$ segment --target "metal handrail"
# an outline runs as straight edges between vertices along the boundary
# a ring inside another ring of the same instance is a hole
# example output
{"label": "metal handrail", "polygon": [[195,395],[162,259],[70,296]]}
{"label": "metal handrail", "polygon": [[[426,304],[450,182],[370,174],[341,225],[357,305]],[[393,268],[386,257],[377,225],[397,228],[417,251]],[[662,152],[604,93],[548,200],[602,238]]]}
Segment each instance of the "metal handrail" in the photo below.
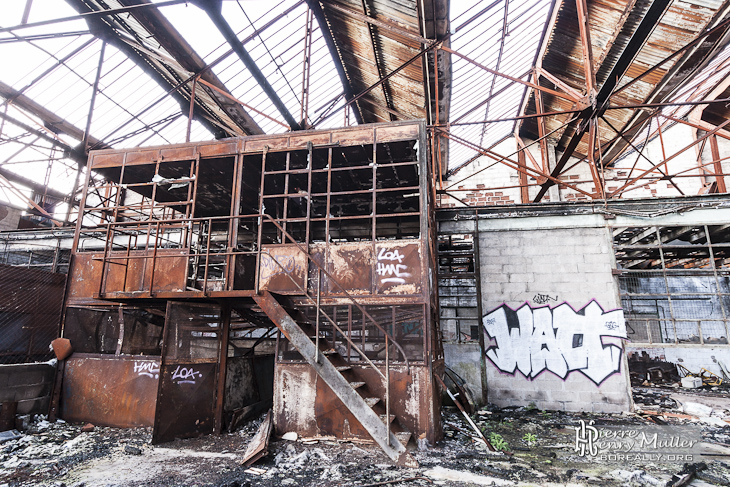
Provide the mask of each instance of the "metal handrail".
{"label": "metal handrail", "polygon": [[[203,222],[210,222],[214,220],[248,219],[261,218],[267,219],[279,229],[285,237],[284,245],[287,238],[330,280],[330,282],[335,284],[346,298],[359,309],[361,313],[377,327],[396,347],[400,352],[406,364],[407,371],[410,371],[410,364],[405,352],[401,345],[377,322],[331,274],[304,249],[300,243],[296,242],[292,236],[281,227],[277,221],[267,214],[249,214],[245,215],[208,217],[170,219],[166,220],[141,222],[137,221],[123,222],[106,222],[102,225],[97,225],[97,227],[105,226],[107,227],[120,225],[125,226],[139,225],[138,226],[150,225],[161,222],[165,224],[172,223]],[[230,252],[220,253],[217,255],[236,254],[252,254],[256,251],[250,251],[248,252]],[[107,257],[106,252],[103,260],[119,259],[119,257]],[[259,225],[258,232],[260,234],[263,226]],[[146,256],[140,256],[136,258],[150,258]],[[262,249],[258,248],[258,254],[260,255]],[[272,259],[278,264],[277,259]]]}
{"label": "metal handrail", "polygon": [[[400,352],[405,362],[407,373],[410,373],[410,364],[404,349],[347,291],[344,287],[291,236],[274,218],[266,214],[253,214],[231,216],[172,219],[142,222],[138,221],[122,222],[108,222],[103,225],[107,227],[106,243],[103,260],[105,265],[107,260],[113,257],[108,257],[109,237],[109,227],[121,225],[126,226],[148,226],[148,241],[152,223],[155,224],[155,236],[153,262],[157,257],[157,242],[159,238],[160,224],[185,223],[199,221],[208,223],[208,237],[206,242],[204,284],[203,289],[207,287],[212,221],[217,220],[248,219],[259,218],[259,223],[257,233],[257,247],[256,251],[259,268],[261,264],[262,245],[260,245],[260,237],[262,233],[262,220],[267,219],[283,234],[285,245],[287,237],[318,269],[318,296],[316,301],[308,293],[270,252],[263,252],[279,266],[299,290],[301,294],[314,303],[317,309],[317,322],[316,339],[319,340],[319,317],[320,313],[347,341],[365,361],[385,382],[385,412],[386,442],[390,445],[390,343],[394,344]],[[329,315],[320,308],[319,298],[322,272],[326,275],[331,283],[335,284],[348,300],[358,308],[364,317],[370,320],[383,334],[385,338],[385,374],[373,363],[363,350],[354,343],[348,333],[345,333]],[[154,274],[154,264],[149,287],[152,289]],[[258,271],[255,283],[257,293],[259,289]],[[235,254],[240,252],[230,252],[226,251],[225,254]],[[190,242],[185,241],[185,245],[189,247]],[[318,361],[319,348],[316,357]]]}
{"label": "metal handrail", "polygon": [[[373,369],[375,369],[382,378],[386,380],[386,377],[371,360],[367,356],[336,323],[328,314],[319,307],[316,301],[306,290],[302,288],[285,268],[269,253],[265,251],[265,254],[270,256],[274,261],[284,272],[290,279],[302,294],[317,307],[318,313],[321,313],[330,324],[345,337],[348,341]],[[388,365],[386,360],[386,367]]]}

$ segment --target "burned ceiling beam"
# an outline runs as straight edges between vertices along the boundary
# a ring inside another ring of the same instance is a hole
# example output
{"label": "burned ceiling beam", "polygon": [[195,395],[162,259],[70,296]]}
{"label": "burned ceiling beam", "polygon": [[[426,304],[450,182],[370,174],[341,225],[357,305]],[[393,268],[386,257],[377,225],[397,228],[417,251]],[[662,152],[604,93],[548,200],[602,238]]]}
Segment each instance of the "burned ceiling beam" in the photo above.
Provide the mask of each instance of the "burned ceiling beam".
{"label": "burned ceiling beam", "polygon": [[301,126],[294,118],[275,90],[268,81],[235,33],[228,22],[222,14],[221,9],[222,6],[220,0],[199,0],[197,3],[203,8],[239,58],[250,72],[259,85],[277,109],[292,130],[301,130]]}
{"label": "burned ceiling beam", "polygon": [[[84,140],[84,131],[52,112],[4,82],[0,81],[0,96],[11,102],[14,107],[19,108],[39,118],[50,131],[57,134],[62,133],[80,141]],[[93,137],[89,136],[88,141],[90,148],[95,149],[111,148],[106,143]]]}
{"label": "burned ceiling beam", "polygon": [[[345,69],[341,55],[334,41],[333,34],[320,4],[318,0],[307,0],[307,3],[314,14],[323,36],[331,57],[339,76],[343,89],[346,103],[354,98],[355,94]],[[364,124],[361,107],[359,103],[354,103],[350,105],[353,113],[358,124]]]}
{"label": "burned ceiling beam", "polygon": [[[175,75],[170,68],[164,72],[158,65],[159,63],[122,40],[108,17],[103,17],[90,17],[86,19],[91,31],[95,36],[104,40],[122,52],[165,90],[171,90],[170,95],[178,102],[183,113],[188,113],[190,105],[190,94],[179,91],[184,80]],[[194,117],[202,123],[217,138],[224,138],[238,135],[234,130],[220,127],[226,124],[219,120],[209,107],[203,107],[197,99],[194,105]],[[95,11],[86,0],[66,0],[73,8],[82,14]]]}
{"label": "burned ceiling beam", "polygon": [[[671,4],[671,0],[654,0],[617,60],[597,94],[591,105],[581,112],[578,120],[574,123],[575,131],[557,163],[550,173],[553,178],[557,178],[562,171],[583,137],[589,130],[591,119],[596,119],[602,115],[608,104],[609,98],[619,82],[623,77]],[[549,188],[555,184],[554,180],[549,179],[542,184],[533,202],[539,202],[547,192]]]}
{"label": "burned ceiling beam", "polygon": [[[157,8],[152,9],[134,10],[131,13],[134,17],[145,29],[151,33],[163,49],[169,53],[180,66],[191,73],[200,73],[200,78],[226,93],[230,93],[219,78],[209,69],[205,62],[191,46]],[[264,133],[255,121],[240,104],[234,102],[224,95],[213,90],[211,94],[216,103],[224,110],[244,133],[248,135],[255,135]],[[123,4],[128,6],[148,4],[150,0],[119,0]]]}
{"label": "burned ceiling beam", "polygon": [[[702,41],[696,43],[690,48],[683,48],[685,52],[659,85],[645,98],[644,103],[649,104],[666,100],[684,85],[685,81],[693,77],[717,54],[730,43],[730,23],[726,17],[728,10],[726,9],[718,12],[716,19],[717,25],[710,30]],[[650,110],[637,110],[621,129],[629,138],[641,132],[648,123],[646,117],[641,117],[642,113],[646,113]],[[605,164],[612,164],[627,148],[627,144],[620,138],[609,146],[605,151],[603,156]]]}
{"label": "burned ceiling beam", "polygon": [[83,150],[71,146],[51,136],[46,133],[31,126],[5,113],[0,112],[0,118],[24,130],[29,133],[47,141],[51,143],[58,148],[63,149],[69,158],[79,163],[86,164],[87,157]]}
{"label": "burned ceiling beam", "polygon": [[53,199],[60,201],[67,201],[70,196],[59,191],[49,188],[42,184],[19,175],[0,167],[0,176],[12,182],[30,189],[37,195],[46,195]]}

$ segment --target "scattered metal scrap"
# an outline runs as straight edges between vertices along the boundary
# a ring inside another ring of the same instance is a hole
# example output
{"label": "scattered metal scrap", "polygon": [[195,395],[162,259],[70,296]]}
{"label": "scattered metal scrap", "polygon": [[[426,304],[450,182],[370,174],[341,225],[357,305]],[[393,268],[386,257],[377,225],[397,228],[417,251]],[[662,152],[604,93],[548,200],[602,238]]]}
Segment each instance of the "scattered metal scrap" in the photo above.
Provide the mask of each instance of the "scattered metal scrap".
{"label": "scattered metal scrap", "polygon": [[273,425],[272,420],[272,412],[270,409],[260,426],[256,434],[247,448],[241,465],[249,466],[268,454],[269,441]]}
{"label": "scattered metal scrap", "polygon": [[473,421],[467,413],[464,407],[451,391],[446,386],[441,378],[436,374],[434,376],[441,386],[446,391],[448,395],[454,403],[459,409],[469,425],[475,430],[478,436],[478,440],[483,442],[487,447],[491,451],[497,451],[488,440],[484,436],[479,428],[475,425]]}

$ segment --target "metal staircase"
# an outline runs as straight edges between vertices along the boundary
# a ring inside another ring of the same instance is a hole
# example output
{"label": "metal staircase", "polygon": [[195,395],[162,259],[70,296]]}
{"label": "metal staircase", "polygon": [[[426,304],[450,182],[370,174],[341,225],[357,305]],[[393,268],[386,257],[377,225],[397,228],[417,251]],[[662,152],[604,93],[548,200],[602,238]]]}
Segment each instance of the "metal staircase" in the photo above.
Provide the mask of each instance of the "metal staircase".
{"label": "metal staircase", "polygon": [[[257,304],[309,364],[368,432],[374,440],[393,461],[408,467],[418,467],[417,463],[404,447],[412,434],[396,424],[392,425],[396,415],[389,414],[388,405],[383,406],[381,398],[368,396],[367,382],[360,381],[352,375],[352,369],[338,353],[330,348],[327,339],[319,340],[311,324],[297,323],[273,294],[267,291],[262,291],[253,298]],[[385,381],[387,391],[387,364],[385,374],[371,362],[371,364]]]}

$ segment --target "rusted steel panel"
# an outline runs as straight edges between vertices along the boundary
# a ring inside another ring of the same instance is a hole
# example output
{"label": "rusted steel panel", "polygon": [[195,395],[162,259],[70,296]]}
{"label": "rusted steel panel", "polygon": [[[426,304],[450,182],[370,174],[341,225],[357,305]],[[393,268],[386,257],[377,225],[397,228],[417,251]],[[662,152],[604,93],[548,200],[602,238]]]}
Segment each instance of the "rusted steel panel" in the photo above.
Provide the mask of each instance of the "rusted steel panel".
{"label": "rusted steel panel", "polygon": [[[334,279],[350,294],[368,294],[372,292],[373,280],[373,248],[371,243],[352,243],[348,244],[331,245],[329,249],[328,266],[327,270]],[[333,294],[342,294],[342,288],[329,282],[323,291]]]}
{"label": "rusted steel panel", "polygon": [[161,157],[163,161],[169,161],[186,160],[195,159],[196,155],[196,146],[174,146],[167,149],[162,149],[160,153]]}
{"label": "rusted steel panel", "polygon": [[268,451],[269,440],[273,425],[272,416],[272,412],[269,411],[256,434],[246,449],[242,463],[245,466],[249,466],[256,462],[259,459],[267,455]]}
{"label": "rusted steel panel", "polygon": [[201,156],[202,157],[207,157],[227,155],[232,155],[237,153],[237,141],[230,141],[232,142],[201,145],[197,148]]}
{"label": "rusted steel panel", "polygon": [[293,292],[298,293],[298,288],[295,281],[302,289],[306,289],[306,283],[308,264],[308,258],[294,245],[271,245],[263,247],[259,270],[259,288],[277,292]]}
{"label": "rusted steel panel", "polygon": [[159,357],[139,356],[123,356],[84,354],[77,354],[66,360],[63,384],[60,416],[67,421],[76,422],[90,422],[97,425],[120,427],[153,426],[160,367]]}
{"label": "rusted steel panel", "polygon": [[302,135],[293,135],[290,137],[289,146],[292,148],[306,148],[308,142],[310,142],[314,145],[324,145],[330,143],[330,133],[317,133]]}
{"label": "rusted steel panel", "polygon": [[[278,386],[275,390],[275,427],[278,435],[293,430],[304,436],[331,435],[342,438],[372,439],[366,431],[326,384],[317,376],[308,364],[276,363],[275,382]],[[434,391],[428,366],[411,365],[409,374],[403,366],[392,366],[390,374],[391,414],[395,414],[397,423],[417,437],[424,434],[431,444],[441,439],[440,408],[434,408]],[[352,370],[353,378],[367,383],[363,391],[364,397],[380,397],[382,403],[385,397],[385,385],[376,371],[368,367],[356,367]]]}
{"label": "rusted steel panel", "polygon": [[412,140],[418,138],[418,125],[411,125],[399,126],[386,127],[378,127],[376,130],[376,141],[379,143],[389,142],[401,140]]}
{"label": "rusted steel panel", "polygon": [[[188,265],[188,249],[158,249],[155,263],[154,276],[149,270],[152,265],[147,265],[146,277],[145,279],[147,288],[151,288],[153,293],[160,292],[181,292],[186,290],[186,284]],[[149,282],[152,278],[154,278],[153,284]],[[147,262],[151,262],[150,258]]]}
{"label": "rusted steel panel", "polygon": [[369,128],[365,129],[336,131],[332,132],[332,142],[344,145],[373,144],[373,130]]}
{"label": "rusted steel panel", "polygon": [[160,154],[160,150],[147,150],[141,151],[131,152],[127,153],[125,164],[127,165],[131,165],[148,164],[156,162],[158,159]]}
{"label": "rusted steel panel", "polygon": [[280,435],[290,431],[295,431],[302,436],[314,436],[318,434],[318,429],[315,414],[316,382],[317,374],[308,364],[286,364],[276,363],[274,374],[274,425],[276,433]]}
{"label": "rusted steel panel", "polygon": [[92,159],[91,167],[95,169],[113,167],[117,167],[121,165],[123,161],[124,157],[124,153],[103,153],[91,155]]}
{"label": "rusted steel panel", "polygon": [[421,266],[421,251],[419,243],[388,242],[375,244],[375,260],[376,294],[421,294],[423,287],[424,277]]}
{"label": "rusted steel panel", "polygon": [[[128,259],[126,252],[113,252],[107,258],[104,282],[102,293],[116,293],[125,292],[130,293],[146,291],[159,292],[178,292],[185,291],[187,273],[188,255],[188,249],[157,249],[156,256],[153,249],[130,251]],[[153,263],[154,256],[154,276],[152,271]]]}
{"label": "rusted steel panel", "polygon": [[[102,292],[131,292],[140,291],[144,284],[145,259],[139,258],[145,255],[145,251],[130,251],[130,259],[126,258],[126,252],[114,252],[109,255],[105,266],[104,281]],[[100,266],[102,261],[96,261]],[[99,289],[97,285],[95,292]],[[103,258],[102,254],[99,258]]]}
{"label": "rusted steel panel", "polygon": [[266,146],[271,150],[288,148],[288,137],[272,137],[262,138],[258,137],[256,138],[246,139],[244,142],[244,152],[262,151]]}
{"label": "rusted steel panel", "polygon": [[68,282],[68,294],[69,300],[76,298],[90,298],[99,291],[102,268],[102,261],[97,259],[102,259],[104,254],[82,253],[76,253],[71,255],[71,259]]}
{"label": "rusted steel panel", "polygon": [[180,362],[173,364],[169,364],[161,366],[160,387],[154,424],[152,443],[158,443],[170,441],[176,438],[188,438],[213,433],[214,425],[217,363],[187,363]]}

